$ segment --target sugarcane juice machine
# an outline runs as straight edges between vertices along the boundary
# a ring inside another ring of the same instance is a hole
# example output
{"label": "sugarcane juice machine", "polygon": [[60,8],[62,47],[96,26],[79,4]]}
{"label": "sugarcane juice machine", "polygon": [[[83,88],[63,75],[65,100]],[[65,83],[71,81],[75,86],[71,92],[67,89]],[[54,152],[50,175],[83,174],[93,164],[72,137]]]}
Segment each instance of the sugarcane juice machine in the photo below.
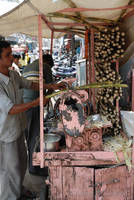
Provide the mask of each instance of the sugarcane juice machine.
{"label": "sugarcane juice machine", "polygon": [[108,125],[104,124],[105,125],[97,126],[98,125],[91,126],[90,122],[100,117],[101,116],[97,115],[92,116],[92,119],[88,120],[87,117],[90,113],[90,108],[88,102],[89,98],[88,97],[88,93],[84,90],[74,90],[72,86],[72,83],[76,80],[74,79],[65,79],[67,80],[63,80],[67,83],[68,92],[63,92],[60,96],[60,101],[58,105],[61,119],[60,125],[59,123],[60,128],[62,127],[64,131],[66,144],[66,148],[62,148],[62,151],[85,151],[98,150],[102,150],[102,130],[103,128],[111,125],[110,122]]}

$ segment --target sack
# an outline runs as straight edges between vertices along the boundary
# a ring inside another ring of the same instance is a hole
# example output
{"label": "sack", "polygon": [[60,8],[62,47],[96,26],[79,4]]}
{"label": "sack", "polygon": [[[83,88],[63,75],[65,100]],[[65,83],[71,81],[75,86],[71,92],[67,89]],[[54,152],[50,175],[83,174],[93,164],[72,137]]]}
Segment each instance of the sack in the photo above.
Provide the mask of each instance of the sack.
{"label": "sack", "polygon": [[130,111],[123,111],[119,112],[121,113],[121,118],[123,129],[123,130],[128,136],[129,137],[134,136],[134,112]]}

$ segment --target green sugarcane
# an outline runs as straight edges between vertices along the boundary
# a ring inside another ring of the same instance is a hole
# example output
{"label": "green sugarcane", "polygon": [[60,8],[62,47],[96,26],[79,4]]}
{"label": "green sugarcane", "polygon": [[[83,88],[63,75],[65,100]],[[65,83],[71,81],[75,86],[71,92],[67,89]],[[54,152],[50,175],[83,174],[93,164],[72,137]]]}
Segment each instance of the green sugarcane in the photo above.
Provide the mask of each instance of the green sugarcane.
{"label": "green sugarcane", "polygon": [[[112,82],[108,82],[96,83],[97,82],[86,85],[81,86],[77,87],[79,86],[73,88],[73,90],[71,87],[70,90],[72,89],[73,91],[78,90],[80,90],[92,88],[102,88],[117,87],[129,87],[125,84],[117,83],[113,84]],[[52,93],[52,94],[46,96],[46,98],[51,98],[64,92],[68,92],[69,89],[64,89],[64,90]]]}

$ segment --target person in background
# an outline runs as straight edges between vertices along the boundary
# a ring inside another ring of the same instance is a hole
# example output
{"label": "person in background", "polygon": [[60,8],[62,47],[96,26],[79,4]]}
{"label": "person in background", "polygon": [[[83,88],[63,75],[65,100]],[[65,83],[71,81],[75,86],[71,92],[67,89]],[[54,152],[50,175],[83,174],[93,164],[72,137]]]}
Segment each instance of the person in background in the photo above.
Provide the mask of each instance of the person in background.
{"label": "person in background", "polygon": [[25,61],[26,65],[30,64],[30,58],[28,53],[29,52],[25,53]]}
{"label": "person in background", "polygon": [[[32,156],[36,141],[40,134],[40,110],[39,106],[32,108],[26,112],[27,114],[28,129],[26,131],[26,137],[29,155],[29,173],[44,176],[46,176],[47,170],[41,169],[39,168],[41,167],[34,167],[32,164]],[[34,62],[26,66],[23,71],[23,77],[34,82],[40,83],[39,82],[39,60],[35,60]],[[53,81],[52,73],[51,68],[53,65],[53,61],[52,56],[48,54],[44,54],[43,57],[43,74],[44,82],[47,84],[51,84]],[[32,101],[40,96],[38,91],[36,91],[24,89],[24,92],[23,99],[25,103]],[[52,90],[48,90],[47,94],[52,92]],[[45,93],[46,95],[46,90]]]}
{"label": "person in background", "polygon": [[25,52],[23,52],[20,59],[20,63],[22,68],[24,68],[24,65],[25,67],[27,63],[26,62],[25,56],[26,58]]}
{"label": "person in background", "polygon": [[[30,109],[39,105],[40,98],[38,98],[26,103],[20,103],[19,91],[21,88],[25,88],[34,90],[39,91],[39,84],[21,77],[17,72],[9,69],[12,65],[13,59],[12,52],[10,44],[6,41],[0,41],[0,200],[15,200],[20,199],[21,195],[22,185],[27,165],[27,156],[26,149],[24,141],[24,133],[23,120],[20,114]],[[44,89],[60,89],[64,87],[64,84],[44,84]],[[44,96],[44,104],[46,104],[47,100]],[[28,197],[24,199],[29,199]]]}
{"label": "person in background", "polygon": [[77,61],[79,59],[80,55],[80,47],[79,45],[76,49]]}
{"label": "person in background", "polygon": [[45,52],[45,54],[49,54],[50,56],[50,50],[48,48]]}
{"label": "person in background", "polygon": [[19,61],[21,57],[20,55],[14,54],[13,55],[13,63],[11,69],[17,71],[20,76],[21,76],[20,69],[19,70],[20,65]]}

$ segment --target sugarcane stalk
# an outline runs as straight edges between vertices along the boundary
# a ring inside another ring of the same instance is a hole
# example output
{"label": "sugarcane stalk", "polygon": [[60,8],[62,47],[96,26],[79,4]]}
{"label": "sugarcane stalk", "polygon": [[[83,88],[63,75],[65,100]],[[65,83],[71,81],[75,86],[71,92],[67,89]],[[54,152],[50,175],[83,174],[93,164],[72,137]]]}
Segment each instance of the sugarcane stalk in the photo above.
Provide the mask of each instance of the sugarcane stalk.
{"label": "sugarcane stalk", "polygon": [[48,13],[47,16],[50,17],[62,18],[66,18],[70,19],[79,23],[81,23],[85,24],[85,26],[91,27],[97,30],[99,30],[99,28],[93,25],[86,20],[86,17],[73,15],[64,14],[62,13],[55,12],[53,13]]}
{"label": "sugarcane stalk", "polygon": [[[104,82],[102,83],[93,83],[86,85],[81,86],[77,87],[79,86],[73,88],[73,91],[78,90],[80,90],[92,88],[102,88],[117,87],[129,87],[125,84],[119,84],[121,83],[114,84],[110,83],[108,84],[104,84]],[[61,91],[60,91],[52,93],[52,94],[46,96],[46,98],[50,98],[60,94],[64,92],[68,92],[68,89],[66,89]]]}

